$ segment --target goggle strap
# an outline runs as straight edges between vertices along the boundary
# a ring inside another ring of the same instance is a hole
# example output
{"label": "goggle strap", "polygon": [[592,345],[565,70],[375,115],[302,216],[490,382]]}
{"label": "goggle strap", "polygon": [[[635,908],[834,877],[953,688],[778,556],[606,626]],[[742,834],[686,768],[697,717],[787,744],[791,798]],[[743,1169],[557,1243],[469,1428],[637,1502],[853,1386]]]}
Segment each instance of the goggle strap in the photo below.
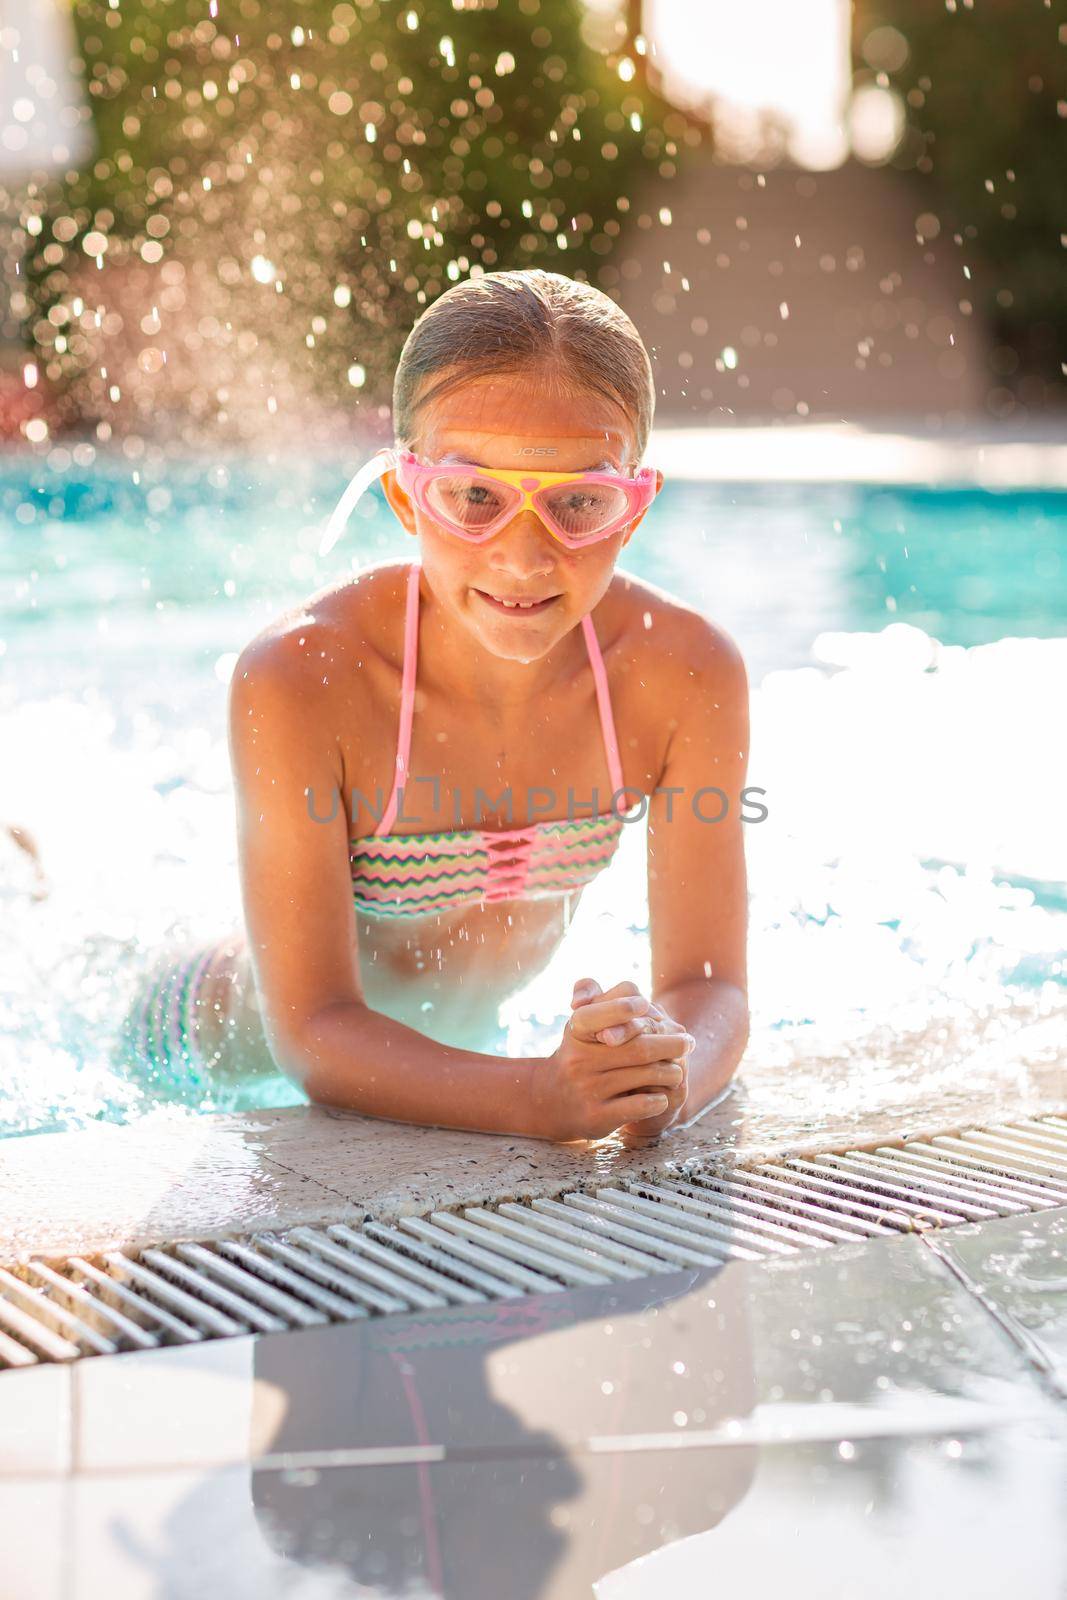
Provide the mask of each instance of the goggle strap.
{"label": "goggle strap", "polygon": [[326,525],[319,545],[318,554],[320,558],[327,556],[342,535],[358,501],[371,485],[395,464],[393,451],[383,448],[354,474],[343,492]]}

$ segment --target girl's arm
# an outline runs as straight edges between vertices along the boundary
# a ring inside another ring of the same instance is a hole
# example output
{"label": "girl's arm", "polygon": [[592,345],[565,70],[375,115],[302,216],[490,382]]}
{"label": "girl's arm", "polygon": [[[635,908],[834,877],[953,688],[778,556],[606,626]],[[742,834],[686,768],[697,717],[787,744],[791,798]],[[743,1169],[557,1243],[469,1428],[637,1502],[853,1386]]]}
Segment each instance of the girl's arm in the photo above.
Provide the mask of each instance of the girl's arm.
{"label": "girl's arm", "polygon": [[328,628],[304,614],[296,627],[261,635],[244,650],[235,667],[229,693],[229,744],[235,789],[240,876],[245,926],[265,1036],[276,1065],[303,1087],[313,1101],[409,1122],[496,1132],[531,1134],[531,1074],[539,1059],[509,1059],[448,1047],[367,1006],[361,985],[342,759],[331,729],[329,679],[338,647]]}
{"label": "girl's arm", "polygon": [[[747,991],[747,887],[741,807],[749,750],[748,684],[743,660],[731,637],[703,617],[689,612],[672,632],[670,700],[673,726],[663,774],[649,807],[648,862],[652,999],[696,1038],[688,1060],[688,1089],[684,1103],[663,1124],[688,1122],[727,1086],[747,1046],[749,1023]],[[655,1132],[654,1125],[641,1125],[640,1133]]]}
{"label": "girl's arm", "polygon": [[240,873],[246,932],[266,1040],[277,1067],[300,1083],[313,1101],[409,1123],[555,1139],[597,1137],[664,1104],[660,1091],[680,1075],[676,1066],[659,1058],[681,1053],[681,1032],[664,1048],[639,1040],[613,1051],[594,1041],[595,1031],[630,1016],[630,1003],[619,999],[591,1008],[550,1057],[505,1058],[444,1045],[368,1006],[361,982],[341,757],[330,730],[352,707],[330,706],[328,688],[337,647],[328,630],[304,615],[296,628],[259,637],[239,657],[230,687],[229,737],[236,798]]}

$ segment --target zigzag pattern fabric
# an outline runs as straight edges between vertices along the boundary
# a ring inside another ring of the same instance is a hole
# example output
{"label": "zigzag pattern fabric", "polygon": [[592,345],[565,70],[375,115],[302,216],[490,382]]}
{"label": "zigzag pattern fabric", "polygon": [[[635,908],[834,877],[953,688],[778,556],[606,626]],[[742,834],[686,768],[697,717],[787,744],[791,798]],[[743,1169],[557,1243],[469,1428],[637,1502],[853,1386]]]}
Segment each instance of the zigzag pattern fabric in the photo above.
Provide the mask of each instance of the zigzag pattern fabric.
{"label": "zigzag pattern fabric", "polygon": [[368,916],[415,916],[487,900],[549,897],[583,888],[608,864],[616,852],[624,823],[622,816],[608,813],[567,821],[540,821],[525,828],[498,832],[479,829],[411,835],[370,836],[353,842],[350,855],[356,909]]}
{"label": "zigzag pattern fabric", "polygon": [[419,598],[419,564],[412,563],[408,571],[400,719],[393,786],[388,805],[372,835],[350,839],[350,861],[355,907],[369,917],[413,917],[482,901],[545,898],[581,889],[605,867],[616,852],[626,816],[613,802],[626,792],[611,706],[606,669],[590,615],[582,617],[582,629],[592,671],[613,799],[612,809],[582,817],[539,821],[506,831],[474,828],[405,835],[390,833],[402,802],[404,780],[409,772],[416,675]]}

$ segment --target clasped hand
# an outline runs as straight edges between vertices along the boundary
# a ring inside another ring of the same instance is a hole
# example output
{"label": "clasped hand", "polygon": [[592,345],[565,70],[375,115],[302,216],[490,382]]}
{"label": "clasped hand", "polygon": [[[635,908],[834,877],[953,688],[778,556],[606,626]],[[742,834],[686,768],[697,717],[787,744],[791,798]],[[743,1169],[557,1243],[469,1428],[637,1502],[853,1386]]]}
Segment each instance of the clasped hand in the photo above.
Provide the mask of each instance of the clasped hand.
{"label": "clasped hand", "polygon": [[627,980],[604,992],[592,978],[575,983],[571,1015],[560,1044],[538,1072],[538,1120],[544,1136],[561,1142],[597,1139],[615,1131],[628,1148],[650,1143],[676,1119],[687,1097],[687,1060],[695,1041],[692,1035]]}

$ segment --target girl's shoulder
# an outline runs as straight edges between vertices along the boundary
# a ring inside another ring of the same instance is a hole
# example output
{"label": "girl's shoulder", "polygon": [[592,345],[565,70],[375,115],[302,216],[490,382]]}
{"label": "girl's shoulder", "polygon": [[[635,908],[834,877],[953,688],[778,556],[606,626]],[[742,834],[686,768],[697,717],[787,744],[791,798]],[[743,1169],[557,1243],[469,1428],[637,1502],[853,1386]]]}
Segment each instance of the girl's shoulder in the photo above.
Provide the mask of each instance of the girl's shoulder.
{"label": "girl's shoulder", "polygon": [[320,671],[316,664],[327,661],[336,666],[361,663],[368,654],[397,655],[403,642],[393,638],[398,610],[402,616],[404,590],[410,562],[390,559],[363,570],[355,576],[330,583],[274,617],[246,646],[242,655],[296,671]]}
{"label": "girl's shoulder", "polygon": [[740,650],[726,629],[703,612],[659,586],[617,568],[607,598],[613,602],[611,632],[613,653],[623,669],[641,669],[663,687],[740,661]]}

